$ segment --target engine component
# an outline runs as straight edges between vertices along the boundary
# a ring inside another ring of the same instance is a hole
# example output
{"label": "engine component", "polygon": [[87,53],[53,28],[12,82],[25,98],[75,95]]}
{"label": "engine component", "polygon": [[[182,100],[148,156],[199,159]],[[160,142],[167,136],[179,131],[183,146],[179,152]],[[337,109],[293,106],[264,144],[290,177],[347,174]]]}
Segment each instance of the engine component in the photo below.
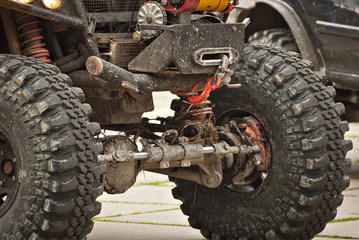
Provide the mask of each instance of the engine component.
{"label": "engine component", "polygon": [[230,3],[230,1],[228,0],[210,0],[212,1],[206,0],[200,0],[198,5],[196,9],[196,11],[206,11],[217,12],[221,12],[225,10],[229,7]]}
{"label": "engine component", "polygon": [[[138,24],[153,25],[166,25],[167,21],[167,15],[165,10],[161,4],[156,2],[145,2],[140,8],[137,19],[138,20]],[[146,37],[153,37],[157,35],[161,32],[160,30],[150,29],[146,29],[141,31],[142,35]]]}
{"label": "engine component", "polygon": [[[202,11],[217,12],[229,11],[233,5],[230,1],[231,0],[171,0],[167,1],[161,1],[162,4],[167,12],[177,13],[184,12]],[[143,1],[146,2],[145,0]]]}
{"label": "engine component", "polygon": [[88,12],[104,13],[105,12],[128,12],[137,11],[142,3],[143,2],[139,0],[133,1],[135,0],[83,0],[83,2]]}
{"label": "engine component", "polygon": [[42,30],[40,26],[40,21],[34,16],[22,13],[15,13],[16,22],[18,25],[18,31],[22,33],[19,36],[22,41],[22,46],[23,50],[22,52],[25,56],[36,58],[46,63],[50,63],[51,61],[49,58],[50,54],[48,49],[44,48],[45,44],[43,41],[44,37],[41,32]]}
{"label": "engine component", "polygon": [[121,67],[127,68],[129,63],[130,62],[141,52],[145,49],[146,45],[145,43],[141,42],[134,41],[130,39],[124,39],[120,40],[120,38],[118,41],[114,40],[114,41],[110,43],[110,56],[109,61],[114,64]]}

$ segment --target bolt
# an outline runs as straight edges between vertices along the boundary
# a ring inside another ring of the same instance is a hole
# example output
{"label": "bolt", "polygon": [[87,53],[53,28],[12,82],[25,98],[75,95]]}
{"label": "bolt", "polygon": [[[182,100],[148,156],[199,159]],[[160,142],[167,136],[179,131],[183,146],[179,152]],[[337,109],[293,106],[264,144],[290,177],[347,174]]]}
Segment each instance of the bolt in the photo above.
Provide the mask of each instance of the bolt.
{"label": "bolt", "polygon": [[151,24],[152,24],[154,20],[152,16],[148,15],[150,16],[146,16],[145,21],[146,19],[146,23]]}
{"label": "bolt", "polygon": [[194,30],[195,33],[198,33],[199,32],[199,28],[195,27]]}
{"label": "bolt", "polygon": [[255,162],[255,165],[259,166],[261,164],[261,160],[260,162],[259,160]]}
{"label": "bolt", "polygon": [[213,178],[209,177],[207,180],[208,185],[209,184],[212,184],[213,182]]}
{"label": "bolt", "polygon": [[237,31],[237,28],[234,26],[231,28],[233,32]]}
{"label": "bolt", "polygon": [[168,2],[167,0],[162,0],[161,3],[163,6],[166,6]]}
{"label": "bolt", "polygon": [[187,160],[185,160],[181,162],[181,166],[184,167],[189,167],[191,164],[191,162]]}
{"label": "bolt", "polygon": [[15,164],[16,162],[16,158],[13,158],[12,160]]}
{"label": "bolt", "polygon": [[0,155],[2,156],[6,153],[4,151],[0,151]]}
{"label": "bolt", "polygon": [[167,168],[169,168],[169,163],[167,162],[161,162],[160,165],[161,170],[162,169]]}
{"label": "bolt", "polygon": [[4,182],[5,181],[0,181],[0,186],[3,186]]}
{"label": "bolt", "polygon": [[10,175],[12,174],[14,169],[11,163],[12,162],[7,161],[3,166],[3,171],[6,175]]}
{"label": "bolt", "polygon": [[14,175],[12,178],[12,181],[15,181],[16,179],[16,177]]}
{"label": "bolt", "polygon": [[139,31],[137,31],[133,33],[133,40],[136,41],[141,41],[141,32]]}

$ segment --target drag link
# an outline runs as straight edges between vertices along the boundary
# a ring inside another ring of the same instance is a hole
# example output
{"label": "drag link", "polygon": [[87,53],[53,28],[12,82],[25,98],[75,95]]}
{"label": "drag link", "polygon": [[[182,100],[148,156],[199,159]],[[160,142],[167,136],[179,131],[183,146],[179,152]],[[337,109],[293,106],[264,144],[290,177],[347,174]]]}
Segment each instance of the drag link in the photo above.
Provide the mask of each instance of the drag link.
{"label": "drag link", "polygon": [[[193,144],[185,143],[177,145],[159,144],[146,146],[142,152],[123,151],[118,149],[103,155],[98,156],[99,161],[104,162],[118,162],[141,161],[149,163],[171,162],[178,161],[187,161],[186,164],[182,164],[179,166],[188,167],[191,165],[197,165],[204,162],[208,159],[214,159],[213,161],[217,161],[221,157],[227,154],[242,154],[246,155],[256,153],[258,153],[258,148],[244,145],[240,146],[230,146],[224,142],[213,144],[213,146],[203,146],[199,144]],[[213,155],[210,158],[209,155]]]}

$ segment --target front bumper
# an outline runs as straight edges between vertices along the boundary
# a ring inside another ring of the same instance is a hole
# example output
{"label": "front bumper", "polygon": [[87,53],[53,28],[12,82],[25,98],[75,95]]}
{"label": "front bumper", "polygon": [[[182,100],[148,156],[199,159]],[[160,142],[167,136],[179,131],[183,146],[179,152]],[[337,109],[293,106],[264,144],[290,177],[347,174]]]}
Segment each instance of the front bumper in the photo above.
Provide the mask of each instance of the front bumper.
{"label": "front bumper", "polygon": [[134,59],[129,64],[129,70],[132,71],[150,73],[158,73],[172,64],[176,67],[181,74],[198,74],[213,73],[217,70],[221,63],[221,54],[227,55],[229,62],[228,70],[234,70],[241,56],[244,44],[244,35],[245,23],[226,24],[184,24],[165,26],[143,25],[139,26],[140,30],[145,29],[154,29],[163,31],[151,44]]}

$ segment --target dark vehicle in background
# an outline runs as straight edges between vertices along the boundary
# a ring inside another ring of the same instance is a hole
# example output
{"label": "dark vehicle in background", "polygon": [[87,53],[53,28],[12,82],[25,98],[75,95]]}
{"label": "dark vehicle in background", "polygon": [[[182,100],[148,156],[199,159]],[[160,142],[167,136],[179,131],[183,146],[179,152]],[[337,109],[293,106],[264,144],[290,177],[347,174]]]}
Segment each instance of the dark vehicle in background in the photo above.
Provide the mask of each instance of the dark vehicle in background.
{"label": "dark vehicle in background", "polygon": [[337,100],[345,103],[347,109],[345,117],[350,121],[359,121],[359,18],[359,2],[356,0],[257,0],[255,8],[248,11],[242,11],[239,15],[240,20],[248,16],[252,21],[246,29],[246,39],[252,44],[261,44],[279,47],[294,51],[299,51],[305,59],[312,61],[316,69],[326,74],[329,80],[335,87],[337,91]]}

